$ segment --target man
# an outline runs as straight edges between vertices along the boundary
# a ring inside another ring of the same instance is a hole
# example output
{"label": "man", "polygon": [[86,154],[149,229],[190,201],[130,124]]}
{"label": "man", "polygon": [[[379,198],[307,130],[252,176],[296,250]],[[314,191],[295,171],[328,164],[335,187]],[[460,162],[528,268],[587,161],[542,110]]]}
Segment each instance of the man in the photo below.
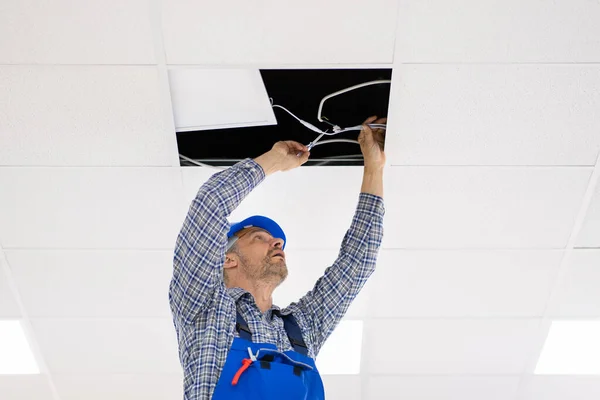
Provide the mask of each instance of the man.
{"label": "man", "polygon": [[385,155],[383,150],[384,132],[379,130],[372,131],[366,124],[386,122],[373,116],[365,121],[358,139],[364,158],[364,174],[356,212],[342,243],[338,258],[305,296],[283,309],[272,304],[272,292],[286,277],[288,272],[285,259],[285,234],[276,222],[260,215],[229,226],[227,218],[243,199],[267,176],[275,172],[291,170],[305,163],[309,156],[308,148],[300,143],[289,141],[277,142],[270,151],[254,159],[247,159],[214,175],[201,187],[192,203],[176,243],[173,276],[169,291],[169,299],[179,344],[179,354],[184,373],[184,396],[185,400],[212,399],[324,399],[324,388],[314,360],[322,347],[374,270],[383,232],[383,174]]}

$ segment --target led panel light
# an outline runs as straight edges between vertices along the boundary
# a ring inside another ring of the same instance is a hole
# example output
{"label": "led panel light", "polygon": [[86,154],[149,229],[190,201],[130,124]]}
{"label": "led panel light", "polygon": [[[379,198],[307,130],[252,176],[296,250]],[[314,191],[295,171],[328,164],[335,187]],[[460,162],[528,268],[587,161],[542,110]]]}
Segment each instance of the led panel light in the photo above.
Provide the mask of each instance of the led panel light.
{"label": "led panel light", "polygon": [[553,321],[535,370],[535,374],[553,374],[586,375],[600,374],[600,320],[588,320],[584,321]]}
{"label": "led panel light", "polygon": [[362,347],[363,321],[353,320],[341,321],[332,334],[325,343],[317,357],[316,362],[317,368],[322,375],[355,375],[360,373],[360,367]]}
{"label": "led panel light", "polygon": [[16,320],[0,320],[0,374],[40,374],[39,368],[20,322]]}
{"label": "led panel light", "polygon": [[172,103],[177,132],[243,127],[272,125],[278,124],[259,70],[230,69],[177,68],[168,71]]}

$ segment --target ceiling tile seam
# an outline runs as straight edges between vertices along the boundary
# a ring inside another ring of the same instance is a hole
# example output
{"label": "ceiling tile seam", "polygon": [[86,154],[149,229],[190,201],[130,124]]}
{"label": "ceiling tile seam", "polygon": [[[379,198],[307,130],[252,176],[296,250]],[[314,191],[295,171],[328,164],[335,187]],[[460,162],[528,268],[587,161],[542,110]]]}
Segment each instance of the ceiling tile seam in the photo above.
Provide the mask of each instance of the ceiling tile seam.
{"label": "ceiling tile seam", "polygon": [[124,169],[147,169],[154,168],[169,169],[180,168],[180,165],[79,165],[75,164],[71,165],[18,165],[13,164],[9,165],[0,165],[0,168],[8,169],[9,168],[18,168],[25,169],[23,168],[36,169],[54,169],[61,168],[66,169],[70,168],[75,169],[109,169],[113,168]]}
{"label": "ceiling tile seam", "polygon": [[[530,62],[411,62],[395,61],[395,47],[393,56],[394,62],[390,63],[383,62],[367,63],[313,63],[309,64],[295,63],[272,63],[266,62],[256,63],[232,64],[226,63],[212,64],[208,63],[202,64],[169,64],[165,63],[168,67],[179,68],[198,68],[213,69],[217,68],[230,69],[311,69],[360,69],[364,68],[375,69],[388,68],[394,65],[486,65],[566,65],[570,66],[585,65],[600,65],[600,62]],[[47,67],[51,66],[64,67],[95,67],[106,66],[110,67],[127,66],[137,67],[154,66],[157,64],[151,63],[130,63],[126,64],[112,63],[5,63],[0,63],[0,67],[13,67],[17,66],[30,67]],[[397,39],[397,34],[394,39],[394,44]]]}
{"label": "ceiling tile seam", "polygon": [[[396,51],[397,41],[399,34],[399,28],[400,24],[399,24],[401,8],[400,5],[401,0],[396,0],[395,25],[393,32],[394,32],[394,37],[392,51],[392,65],[396,63],[396,56],[397,52]],[[392,81],[393,79],[393,70],[392,72]],[[390,91],[390,93],[392,89],[391,87]]]}
{"label": "ceiling tile seam", "polygon": [[[371,360],[370,356],[371,352],[367,350],[371,342],[371,332],[373,324],[369,323],[374,319],[370,315],[369,310],[371,309],[373,296],[371,287],[370,286],[365,303],[366,312],[363,319],[363,327],[362,340],[360,352],[361,356],[360,363],[360,399],[367,399],[369,392],[369,379],[370,375],[369,367]],[[369,279],[374,280],[375,277],[373,273]],[[375,273],[377,272],[377,267]]]}
{"label": "ceiling tile seam", "polygon": [[0,262],[3,266],[3,272],[21,315],[21,322],[36,361],[38,364],[41,374],[45,376],[54,400],[60,400],[59,394],[43,354],[41,347],[38,342],[29,317],[27,310],[26,310],[16,283],[13,277],[11,269],[7,258],[2,248],[0,246],[0,256],[4,262]]}
{"label": "ceiling tile seam", "polygon": [[166,137],[167,141],[170,145],[169,153],[172,155],[171,166],[178,167],[180,166],[178,147],[176,139],[176,132],[169,79],[166,61],[166,55],[162,25],[161,0],[147,0],[149,10],[151,30],[157,70],[158,74],[158,90],[163,113],[163,133]]}
{"label": "ceiling tile seam", "polygon": [[49,67],[154,67],[157,65],[155,63],[141,64],[118,64],[110,63],[106,64],[90,63],[86,64],[86,63],[29,63],[4,64],[0,63],[0,67],[40,67],[44,68]]}
{"label": "ceiling tile seam", "polygon": [[[382,246],[381,250],[389,251],[410,252],[459,252],[463,251],[474,252],[553,252],[565,251],[565,247],[497,247],[431,247],[394,247]],[[130,247],[39,247],[17,246],[4,246],[4,251],[105,251],[124,252],[128,251],[151,252],[156,252],[173,251],[175,247],[154,247],[150,248]],[[331,247],[305,247],[292,249],[292,252],[314,252],[339,251],[339,246],[333,246]],[[572,250],[598,250],[600,247],[576,247]]]}
{"label": "ceiling tile seam", "polygon": [[391,167],[396,168],[490,168],[488,169],[497,168],[514,169],[518,168],[547,169],[553,168],[557,169],[568,168],[575,168],[588,169],[592,170],[595,166],[595,164],[584,164],[580,165],[572,164],[555,164],[557,165],[547,164],[532,165],[524,164],[390,164]]}
{"label": "ceiling tile seam", "polygon": [[[367,315],[355,315],[342,318],[346,321],[379,322],[388,321],[441,321],[453,322],[462,321],[495,321],[499,322],[510,321],[541,321],[542,315],[535,315],[529,316],[517,315],[513,316],[509,315],[493,316],[489,317],[485,316],[446,316],[442,315],[438,316],[433,315],[429,316],[402,316],[380,317],[370,317]],[[138,321],[147,320],[163,320],[171,322],[173,315],[149,315],[145,316],[135,315],[102,315],[96,316],[82,315],[78,316],[74,315],[70,316],[29,316],[29,320],[44,321],[121,321],[126,320],[130,321],[134,320]],[[561,320],[577,320],[582,318],[578,316],[571,316],[567,317],[561,317]],[[600,315],[588,317],[596,319],[600,318]]]}
{"label": "ceiling tile seam", "polygon": [[473,377],[477,378],[504,377],[509,377],[516,378],[520,376],[520,374],[508,374],[496,373],[498,374],[486,373],[477,374],[471,373],[452,373],[442,374],[438,373],[426,374],[420,373],[410,374],[404,373],[392,374],[378,373],[374,373],[369,375],[372,377],[409,377],[413,378],[418,377],[434,378],[439,377]]}
{"label": "ceiling tile seam", "polygon": [[331,63],[318,63],[310,64],[288,63],[259,63],[229,64],[225,63],[215,64],[166,64],[169,70],[194,68],[195,69],[241,69],[245,70],[250,69],[256,70],[257,69],[285,69],[305,69],[309,70],[316,69],[389,69],[393,67],[393,63],[389,63],[362,63],[358,64],[354,63],[341,63],[337,64]]}
{"label": "ceiling tile seam", "polygon": [[553,318],[550,313],[551,306],[558,295],[560,286],[572,266],[571,259],[576,250],[575,245],[582,228],[593,198],[596,188],[600,181],[600,152],[596,159],[595,167],[591,175],[574,223],[559,267],[546,302],[543,314],[539,327],[541,340],[537,346],[533,345],[531,352],[524,367],[518,386],[516,397],[518,400],[522,397],[525,389],[526,377],[530,376],[534,373],[535,367],[540,356],[551,326],[551,321]]}
{"label": "ceiling tile seam", "polygon": [[511,62],[501,61],[495,62],[491,61],[483,62],[458,62],[455,61],[451,62],[400,62],[400,65],[443,65],[448,66],[459,65],[488,65],[492,66],[499,65],[497,66],[514,65],[521,65],[544,66],[548,65],[583,66],[600,66],[600,62],[595,61],[593,62],[572,62],[568,61],[548,62],[544,61],[534,62]]}

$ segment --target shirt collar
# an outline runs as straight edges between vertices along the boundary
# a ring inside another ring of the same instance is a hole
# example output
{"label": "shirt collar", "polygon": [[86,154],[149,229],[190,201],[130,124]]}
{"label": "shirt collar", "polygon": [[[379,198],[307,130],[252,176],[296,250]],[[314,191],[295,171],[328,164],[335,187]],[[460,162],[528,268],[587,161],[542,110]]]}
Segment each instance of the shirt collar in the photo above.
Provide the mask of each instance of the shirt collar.
{"label": "shirt collar", "polygon": [[237,302],[244,294],[248,293],[250,293],[245,290],[241,288],[237,287],[233,287],[231,288],[227,288],[227,291],[230,296]]}
{"label": "shirt collar", "polygon": [[[227,292],[229,296],[233,298],[236,303],[246,294],[251,297],[251,293],[242,288],[236,287],[227,288]],[[267,317],[271,318],[274,311],[281,314],[288,314],[286,313],[281,313],[281,308],[273,304],[270,308],[266,313]]]}

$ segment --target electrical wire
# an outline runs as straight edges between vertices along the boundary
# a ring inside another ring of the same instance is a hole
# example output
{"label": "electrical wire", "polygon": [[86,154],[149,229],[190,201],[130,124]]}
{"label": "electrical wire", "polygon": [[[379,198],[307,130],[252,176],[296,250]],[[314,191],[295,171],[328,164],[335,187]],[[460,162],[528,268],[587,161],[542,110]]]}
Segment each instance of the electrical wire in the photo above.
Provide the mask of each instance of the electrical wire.
{"label": "electrical wire", "polygon": [[[270,98],[271,103],[273,108],[280,108],[288,113],[297,120],[303,125],[314,132],[319,133],[318,137],[307,145],[309,151],[315,146],[324,135],[331,136],[346,132],[353,131],[359,131],[363,129],[362,125],[359,125],[342,129],[338,125],[333,127],[334,132],[323,131],[311,124],[299,118],[294,114],[290,111],[284,107],[279,105],[273,104],[273,100],[274,99]],[[379,129],[386,129],[387,125],[385,124],[367,124],[370,128]],[[326,141],[326,143],[330,143],[333,141]],[[356,141],[351,141],[354,143],[359,143]]]}
{"label": "electrical wire", "polygon": [[220,170],[224,170],[225,168],[213,166],[211,165],[202,163],[195,160],[182,155],[183,154],[179,154],[180,158],[186,161],[195,165],[210,168]]}
{"label": "electrical wire", "polygon": [[348,143],[359,144],[359,142],[355,140],[347,139],[329,139],[327,140],[318,142],[313,144],[312,148],[313,147],[324,144],[335,143]]}
{"label": "electrical wire", "polygon": [[[331,139],[323,141],[320,141],[323,136],[333,136],[342,133],[352,131],[361,131],[364,127],[360,125],[341,129],[339,126],[326,122],[333,127],[333,132],[323,131],[311,124],[299,118],[289,110],[282,106],[274,104],[272,98],[269,99],[273,108],[279,108],[285,111],[307,128],[319,134],[318,137],[307,145],[309,151],[314,147],[318,145],[333,143],[348,143],[359,144],[358,140],[342,139]],[[181,159],[195,165],[220,170],[224,170],[225,168],[214,166],[200,162],[179,154]],[[326,99],[353,89],[377,83],[384,83],[384,81],[377,81],[355,86],[346,90],[335,93],[325,98]],[[370,128],[386,130],[387,124],[367,124]],[[319,113],[319,119],[321,119],[320,115],[320,111],[322,107],[322,101]],[[300,156],[301,152],[297,155]]]}
{"label": "electrical wire", "polygon": [[332,156],[322,159],[313,159],[308,161],[316,161],[314,162],[321,161],[313,165],[316,166],[320,166],[325,165],[333,161],[342,162],[355,162],[359,161],[363,158],[363,154],[353,154],[355,155],[350,155]]}
{"label": "electrical wire", "polygon": [[391,84],[392,80],[375,80],[377,81],[372,81],[352,86],[342,90],[333,93],[329,95],[324,97],[321,101],[318,108],[317,118],[320,122],[324,122],[323,120],[322,111],[325,101],[331,98],[348,92],[357,89],[372,85],[385,84]]}

